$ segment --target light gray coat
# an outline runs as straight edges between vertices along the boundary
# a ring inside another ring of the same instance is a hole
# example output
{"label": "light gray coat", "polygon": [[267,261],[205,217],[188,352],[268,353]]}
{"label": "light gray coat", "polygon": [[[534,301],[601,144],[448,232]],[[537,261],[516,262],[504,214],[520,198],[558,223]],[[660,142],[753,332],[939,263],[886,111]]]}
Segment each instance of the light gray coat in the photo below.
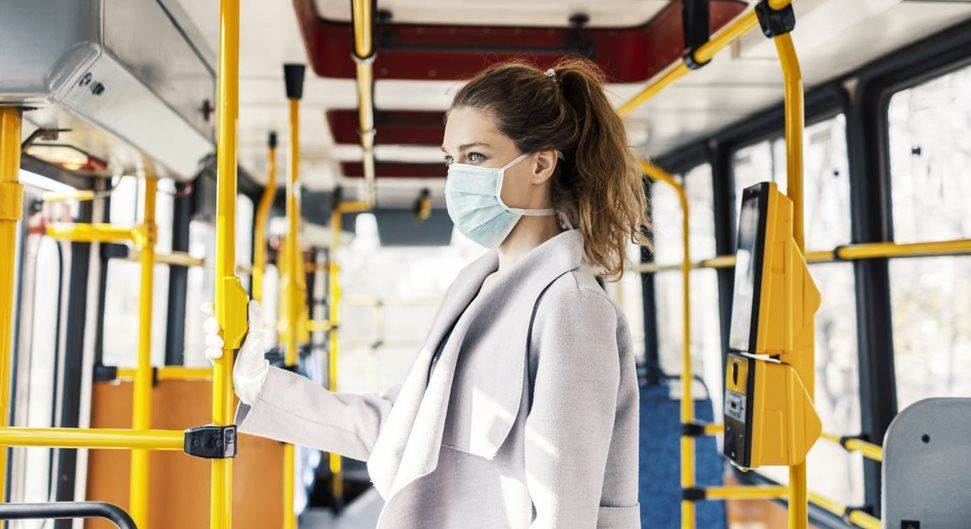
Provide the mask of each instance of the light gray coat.
{"label": "light gray coat", "polygon": [[[571,229],[547,240],[482,288],[483,279],[498,268],[498,254],[493,250],[464,268],[449,288],[424,345],[403,384],[394,387],[383,395],[331,393],[295,374],[272,367],[256,404],[241,407],[236,417],[240,431],[333,452],[366,462],[373,484],[385,501],[377,529],[630,529],[640,527],[638,496],[638,386],[629,330],[622,312],[605,294],[584,262],[580,231]],[[428,375],[432,356],[444,337],[441,355]]]}

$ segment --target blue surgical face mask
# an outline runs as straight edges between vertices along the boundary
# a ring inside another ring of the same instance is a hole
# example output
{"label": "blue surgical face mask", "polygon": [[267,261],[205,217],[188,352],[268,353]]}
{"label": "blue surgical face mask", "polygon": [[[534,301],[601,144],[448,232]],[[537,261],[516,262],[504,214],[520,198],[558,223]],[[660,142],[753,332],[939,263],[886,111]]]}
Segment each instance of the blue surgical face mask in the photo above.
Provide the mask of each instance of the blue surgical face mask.
{"label": "blue surgical face mask", "polygon": [[473,241],[487,248],[495,248],[507,237],[522,216],[547,216],[556,214],[554,209],[531,209],[511,208],[501,201],[501,193],[504,174],[506,170],[526,158],[530,153],[524,153],[500,168],[488,168],[474,165],[453,163],[449,166],[445,190],[447,210],[452,220],[461,233]]}

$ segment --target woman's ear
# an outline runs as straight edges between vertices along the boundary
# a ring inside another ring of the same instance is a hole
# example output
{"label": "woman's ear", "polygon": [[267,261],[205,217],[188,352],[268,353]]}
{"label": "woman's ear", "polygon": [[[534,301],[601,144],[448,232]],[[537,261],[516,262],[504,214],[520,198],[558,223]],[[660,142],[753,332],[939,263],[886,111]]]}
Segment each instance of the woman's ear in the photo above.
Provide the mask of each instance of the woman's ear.
{"label": "woman's ear", "polygon": [[533,166],[533,171],[531,177],[531,183],[536,184],[540,184],[545,182],[551,178],[554,174],[557,162],[557,155],[555,150],[538,151],[535,155]]}

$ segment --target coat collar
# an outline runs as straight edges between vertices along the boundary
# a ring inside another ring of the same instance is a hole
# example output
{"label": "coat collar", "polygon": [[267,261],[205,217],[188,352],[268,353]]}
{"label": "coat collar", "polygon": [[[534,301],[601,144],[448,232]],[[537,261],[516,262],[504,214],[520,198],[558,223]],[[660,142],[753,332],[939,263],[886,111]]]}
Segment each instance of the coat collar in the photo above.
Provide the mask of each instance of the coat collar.
{"label": "coat collar", "polygon": [[[584,246],[578,229],[560,233],[531,250],[516,264],[500,273],[488,286],[482,288],[483,279],[498,268],[498,253],[493,249],[463,269],[450,287],[423,346],[406,379],[368,459],[368,470],[376,489],[387,500],[408,484],[436,469],[444,434],[450,446],[481,457],[492,458],[511,430],[521,403],[529,332],[536,301],[548,285],[563,274],[581,266]],[[434,369],[429,377],[430,360],[450,327],[452,329]],[[488,362],[489,369],[477,369],[473,380],[467,367],[456,371],[456,365],[484,364]],[[446,432],[446,418],[449,402],[460,404],[456,409],[472,411],[450,414]]]}

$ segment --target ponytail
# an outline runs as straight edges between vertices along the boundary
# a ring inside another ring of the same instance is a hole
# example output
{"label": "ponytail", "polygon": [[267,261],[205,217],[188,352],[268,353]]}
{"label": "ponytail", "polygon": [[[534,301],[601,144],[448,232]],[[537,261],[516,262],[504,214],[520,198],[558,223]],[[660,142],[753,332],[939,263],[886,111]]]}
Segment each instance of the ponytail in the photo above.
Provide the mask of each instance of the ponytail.
{"label": "ponytail", "polygon": [[622,276],[629,242],[649,247],[649,224],[643,176],[627,142],[624,123],[611,105],[603,89],[604,76],[594,63],[582,58],[565,58],[545,73],[533,66],[521,63],[507,63],[496,65],[480,73],[457,93],[452,107],[466,106],[488,110],[495,116],[499,130],[514,141],[522,153],[557,149],[564,153],[551,182],[551,197],[554,208],[582,232],[586,260],[592,265],[601,267],[608,278],[615,279]]}

